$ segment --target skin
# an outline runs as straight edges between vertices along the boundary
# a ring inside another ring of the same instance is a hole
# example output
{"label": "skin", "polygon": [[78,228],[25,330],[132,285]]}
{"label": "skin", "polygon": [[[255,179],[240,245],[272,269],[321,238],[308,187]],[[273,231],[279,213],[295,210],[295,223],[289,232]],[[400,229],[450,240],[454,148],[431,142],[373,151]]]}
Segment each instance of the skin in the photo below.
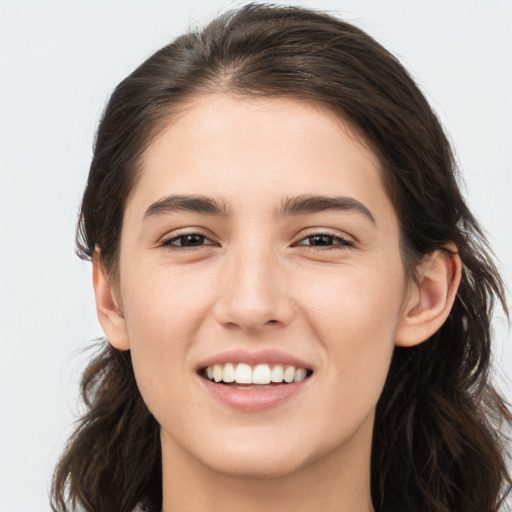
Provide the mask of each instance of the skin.
{"label": "skin", "polygon": [[[126,202],[116,288],[107,279],[99,251],[94,259],[94,280],[99,317],[110,343],[122,350],[131,349],[136,379],[145,402],[161,426],[164,493],[163,511],[372,511],[369,477],[371,441],[375,407],[386,377],[395,344],[410,346],[425,340],[442,325],[451,308],[460,276],[458,256],[436,252],[418,268],[418,282],[408,279],[400,256],[398,220],[382,184],[380,162],[349,125],[317,105],[288,99],[240,99],[222,93],[197,97],[179,117],[164,125],[143,156],[141,176]],[[224,351],[239,349],[254,352],[273,348],[304,360],[314,371],[299,393],[273,408],[258,412],[239,411],[218,402],[206,391],[197,370],[202,361]],[[308,195],[351,198],[366,208],[333,209],[314,213],[276,214],[288,199]],[[162,199],[177,195],[209,196],[225,209],[221,215],[162,208]],[[194,240],[188,248],[179,245]]]}

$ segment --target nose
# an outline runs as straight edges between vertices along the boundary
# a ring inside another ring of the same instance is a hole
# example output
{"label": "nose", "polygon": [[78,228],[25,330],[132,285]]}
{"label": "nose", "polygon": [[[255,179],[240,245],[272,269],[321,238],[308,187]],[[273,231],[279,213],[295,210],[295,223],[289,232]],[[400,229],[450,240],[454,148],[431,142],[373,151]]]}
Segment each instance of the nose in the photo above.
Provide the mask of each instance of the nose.
{"label": "nose", "polygon": [[280,264],[278,255],[270,248],[259,248],[257,250],[251,249],[235,251],[225,260],[221,273],[219,286],[218,299],[215,306],[215,315],[218,322],[227,327],[255,333],[264,328],[282,326],[286,325],[292,320],[294,313],[293,301],[290,296],[286,269]]}

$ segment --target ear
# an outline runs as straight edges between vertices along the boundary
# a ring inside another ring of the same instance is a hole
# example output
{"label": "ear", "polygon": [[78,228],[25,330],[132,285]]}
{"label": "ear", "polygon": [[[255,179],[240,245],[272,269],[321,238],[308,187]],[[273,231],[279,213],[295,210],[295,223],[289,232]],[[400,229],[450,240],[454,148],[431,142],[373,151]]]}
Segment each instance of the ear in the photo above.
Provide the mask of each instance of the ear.
{"label": "ear", "polygon": [[461,261],[454,244],[447,244],[444,249],[436,251],[424,259],[417,269],[418,281],[410,285],[410,291],[396,335],[396,345],[407,347],[416,345],[426,340],[440,328],[448,317],[454,302],[461,279]]}
{"label": "ear", "polygon": [[125,320],[116,298],[114,285],[108,276],[100,250],[96,248],[92,258],[93,268],[93,283],[95,296],[97,315],[108,342],[115,348],[122,350],[126,350],[130,349]]}

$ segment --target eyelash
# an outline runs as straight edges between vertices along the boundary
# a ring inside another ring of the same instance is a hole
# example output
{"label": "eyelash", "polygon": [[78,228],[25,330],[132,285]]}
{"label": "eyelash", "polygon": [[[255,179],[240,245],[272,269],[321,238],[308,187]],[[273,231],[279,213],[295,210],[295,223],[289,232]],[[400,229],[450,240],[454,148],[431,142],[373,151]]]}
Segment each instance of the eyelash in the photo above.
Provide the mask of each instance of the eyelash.
{"label": "eyelash", "polygon": [[[311,234],[301,238],[298,242],[293,244],[293,246],[299,246],[309,250],[318,250],[351,249],[355,248],[356,244],[352,241],[339,235],[320,232]],[[161,242],[160,247],[164,247],[173,250],[191,250],[200,247],[218,245],[211,241],[207,235],[195,231],[190,233],[185,233],[166,239]],[[326,241],[330,242],[323,245],[313,245],[311,241],[316,238],[317,240],[322,238]],[[201,243],[186,245],[183,242],[193,237]],[[299,243],[309,239],[310,243],[304,244]],[[179,244],[174,242],[180,242]],[[208,243],[203,242],[208,241]]]}
{"label": "eyelash", "polygon": [[340,235],[336,235],[328,233],[320,233],[322,232],[308,235],[300,239],[299,242],[301,242],[310,239],[329,239],[330,243],[324,245],[302,244],[293,244],[302,246],[308,249],[306,250],[320,250],[351,249],[355,248],[355,243],[352,241]]}
{"label": "eyelash", "polygon": [[[166,239],[161,242],[160,247],[164,247],[173,250],[188,250],[207,245],[216,245],[205,234],[194,232],[189,233],[185,233]],[[210,242],[206,244],[204,243],[190,245],[178,244],[172,243],[174,242],[183,241],[192,237],[201,238],[203,242],[206,241]]]}

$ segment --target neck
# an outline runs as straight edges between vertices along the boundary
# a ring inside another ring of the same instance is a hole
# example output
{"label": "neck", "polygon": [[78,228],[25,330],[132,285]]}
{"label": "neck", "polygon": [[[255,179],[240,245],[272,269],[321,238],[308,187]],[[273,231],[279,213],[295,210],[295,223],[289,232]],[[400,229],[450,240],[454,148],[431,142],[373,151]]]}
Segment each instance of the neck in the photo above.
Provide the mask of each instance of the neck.
{"label": "neck", "polygon": [[162,448],[163,460],[163,512],[258,512],[262,510],[269,512],[280,512],[287,510],[334,512],[370,512],[374,510],[371,502],[370,487],[370,457],[371,431],[369,442],[364,443],[365,449],[361,450],[361,444],[356,442],[354,448],[343,447],[332,452],[312,463],[305,465],[293,473],[282,476],[259,478],[221,474],[201,464],[176,446],[170,446],[168,442],[163,442]]}

